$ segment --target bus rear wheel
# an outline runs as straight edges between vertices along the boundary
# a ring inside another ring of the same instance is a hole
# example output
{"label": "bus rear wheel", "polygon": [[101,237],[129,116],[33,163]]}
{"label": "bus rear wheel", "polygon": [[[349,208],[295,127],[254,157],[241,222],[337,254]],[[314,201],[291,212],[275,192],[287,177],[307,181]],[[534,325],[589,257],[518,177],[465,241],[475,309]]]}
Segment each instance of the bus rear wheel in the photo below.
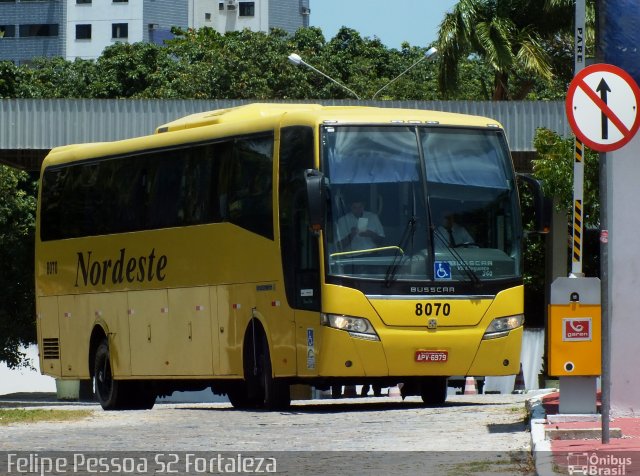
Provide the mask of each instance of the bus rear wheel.
{"label": "bus rear wheel", "polygon": [[104,410],[118,410],[122,405],[122,394],[124,389],[121,382],[113,379],[110,361],[110,354],[107,340],[105,339],[99,344],[95,354],[94,365],[94,383],[95,393],[98,401]]}
{"label": "bus rear wheel", "polygon": [[425,377],[421,382],[421,398],[426,405],[433,406],[439,406],[445,403],[447,395],[447,377]]}
{"label": "bus rear wheel", "polygon": [[94,386],[97,399],[104,410],[116,410],[151,409],[154,405],[156,396],[152,389],[148,388],[143,381],[123,381],[113,379],[108,342],[105,338],[98,346],[95,356],[94,363]]}

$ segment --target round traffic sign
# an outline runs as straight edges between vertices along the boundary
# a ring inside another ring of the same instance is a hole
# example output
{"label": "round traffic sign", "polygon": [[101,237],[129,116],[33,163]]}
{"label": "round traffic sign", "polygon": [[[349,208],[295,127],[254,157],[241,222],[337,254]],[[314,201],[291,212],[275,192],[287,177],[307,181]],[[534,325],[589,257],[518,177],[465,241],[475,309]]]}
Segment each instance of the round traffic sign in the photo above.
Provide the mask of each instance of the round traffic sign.
{"label": "round traffic sign", "polygon": [[582,142],[593,150],[605,152],[617,149],[629,142],[640,126],[640,119],[638,115],[638,108],[640,104],[640,88],[629,74],[620,68],[609,64],[595,64],[581,70],[574,78],[570,84],[565,104],[567,116],[571,127],[576,135]]}

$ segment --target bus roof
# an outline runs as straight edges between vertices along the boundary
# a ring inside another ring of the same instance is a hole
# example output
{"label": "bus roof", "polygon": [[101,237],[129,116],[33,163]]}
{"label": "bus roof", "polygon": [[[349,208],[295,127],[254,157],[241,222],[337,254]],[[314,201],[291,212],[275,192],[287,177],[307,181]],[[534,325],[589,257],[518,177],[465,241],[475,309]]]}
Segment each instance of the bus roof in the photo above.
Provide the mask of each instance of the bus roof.
{"label": "bus roof", "polygon": [[[271,129],[278,124],[292,125],[341,124],[431,124],[474,127],[492,127],[502,129],[501,125],[495,120],[485,117],[454,113],[426,110],[370,107],[366,106],[324,106],[319,104],[265,103],[254,103],[236,107],[193,114],[168,123],[158,127],[155,134],[116,141],[66,145],[52,149],[42,164],[43,169],[49,166],[81,160],[129,153],[135,151],[173,146],[184,143],[206,140],[207,137],[223,137],[229,134],[236,134],[240,131],[250,132],[248,126],[253,130],[260,131]],[[162,133],[175,131],[177,135]]]}
{"label": "bus roof", "polygon": [[355,123],[435,123],[449,125],[460,125],[485,127],[489,126],[503,128],[498,122],[490,118],[454,113],[427,110],[386,108],[363,106],[323,106],[319,104],[262,103],[254,103],[246,105],[193,114],[165,124],[158,127],[156,133],[168,132],[226,123],[233,123],[255,119],[259,117],[266,118],[287,114],[304,116],[314,122]]}

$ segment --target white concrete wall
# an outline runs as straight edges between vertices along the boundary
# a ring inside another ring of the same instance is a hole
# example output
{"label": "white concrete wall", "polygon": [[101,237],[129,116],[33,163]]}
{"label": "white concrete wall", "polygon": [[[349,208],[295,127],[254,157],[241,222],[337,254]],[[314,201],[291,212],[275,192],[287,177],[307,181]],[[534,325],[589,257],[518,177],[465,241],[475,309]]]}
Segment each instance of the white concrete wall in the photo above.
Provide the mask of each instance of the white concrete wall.
{"label": "white concrete wall", "polygon": [[[228,31],[239,31],[245,29],[249,29],[253,31],[268,31],[269,7],[269,0],[255,0],[255,15],[251,17],[243,17],[239,16],[240,7],[238,3],[242,0],[235,0],[236,10],[227,10],[227,0],[220,0],[215,2],[214,9],[214,21],[206,25],[215,28],[219,33],[223,34]],[[219,1],[223,1],[226,9],[219,11],[218,8]]]}
{"label": "white concrete wall", "polygon": [[32,346],[27,349],[27,355],[31,363],[35,370],[24,369],[16,370],[10,370],[4,363],[0,363],[0,395],[22,392],[56,392],[56,386],[55,381],[52,377],[41,375],[39,371],[38,352],[36,346]]}
{"label": "white concrete wall", "polygon": [[[118,41],[123,41],[131,43],[143,41],[143,1],[131,1],[124,3],[118,3],[94,1],[90,4],[78,4],[74,1],[67,2],[67,13],[66,60],[72,60],[76,58],[91,59],[98,58],[106,47]],[[128,23],[128,39],[112,39],[112,23]],[[76,40],[76,24],[92,24],[91,40]]]}
{"label": "white concrete wall", "polygon": [[640,339],[640,262],[640,247],[637,240],[640,235],[640,209],[637,204],[640,178],[640,135],[636,134],[632,141],[617,151],[607,153],[608,169],[607,173],[609,226],[609,265],[608,269],[611,334],[611,416],[640,416],[640,376],[638,372],[638,351]]}
{"label": "white concrete wall", "polygon": [[[188,0],[189,17],[189,27],[196,29],[204,27],[216,28],[217,23],[217,19],[220,15],[219,14],[218,0]],[[206,20],[206,14],[210,14],[211,18],[210,20]]]}

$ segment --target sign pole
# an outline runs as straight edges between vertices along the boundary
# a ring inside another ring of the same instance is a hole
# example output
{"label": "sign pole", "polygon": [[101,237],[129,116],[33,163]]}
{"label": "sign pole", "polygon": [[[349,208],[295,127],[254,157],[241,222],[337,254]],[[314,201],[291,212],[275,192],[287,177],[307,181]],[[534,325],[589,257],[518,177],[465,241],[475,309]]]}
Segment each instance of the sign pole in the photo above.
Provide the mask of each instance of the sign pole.
{"label": "sign pole", "polygon": [[[600,267],[601,289],[601,321],[602,329],[601,344],[602,348],[601,383],[601,438],[602,444],[610,444],[610,438],[611,366],[611,328],[609,302],[609,260],[608,253],[609,231],[608,194],[608,164],[606,152],[599,152],[599,188],[600,210]],[[599,0],[595,0],[596,18],[600,20],[596,27],[596,60],[604,63],[604,50],[600,41],[602,29],[604,23],[603,12]]]}
{"label": "sign pole", "polygon": [[[574,150],[573,223],[572,267],[570,277],[584,277],[582,260],[583,240],[583,206],[584,184],[584,164],[583,157],[584,147],[582,142],[576,136]],[[575,9],[574,59],[574,76],[580,72],[585,66],[585,48],[584,44],[585,32],[585,0],[576,0]]]}
{"label": "sign pole", "polygon": [[[584,225],[583,214],[584,180],[584,144],[576,134],[574,145],[573,209],[572,244],[572,263],[569,278],[577,278],[585,281],[583,270],[583,229]],[[560,402],[559,409],[561,414],[566,410],[573,413],[595,413],[597,409],[597,378],[590,376],[561,376],[559,380]],[[585,0],[576,0],[575,7],[574,54],[574,78],[585,68]],[[554,281],[552,285],[552,294],[558,293],[560,284]],[[573,284],[579,288],[585,283],[578,281]]]}
{"label": "sign pole", "polygon": [[607,152],[599,153],[599,181],[600,187],[599,191],[600,203],[600,224],[601,228],[600,237],[601,303],[601,321],[602,329],[601,344],[602,348],[601,381],[601,436],[603,444],[610,444],[610,403],[611,363],[610,359],[611,351],[611,328],[609,320],[608,270],[608,225],[607,196],[608,192],[607,179]]}
{"label": "sign pole", "polygon": [[575,278],[584,277],[582,256],[583,220],[584,171],[584,163],[583,159],[584,151],[584,144],[577,138],[575,138],[574,147],[574,164],[573,205],[573,235],[572,258],[572,267],[570,276]]}

